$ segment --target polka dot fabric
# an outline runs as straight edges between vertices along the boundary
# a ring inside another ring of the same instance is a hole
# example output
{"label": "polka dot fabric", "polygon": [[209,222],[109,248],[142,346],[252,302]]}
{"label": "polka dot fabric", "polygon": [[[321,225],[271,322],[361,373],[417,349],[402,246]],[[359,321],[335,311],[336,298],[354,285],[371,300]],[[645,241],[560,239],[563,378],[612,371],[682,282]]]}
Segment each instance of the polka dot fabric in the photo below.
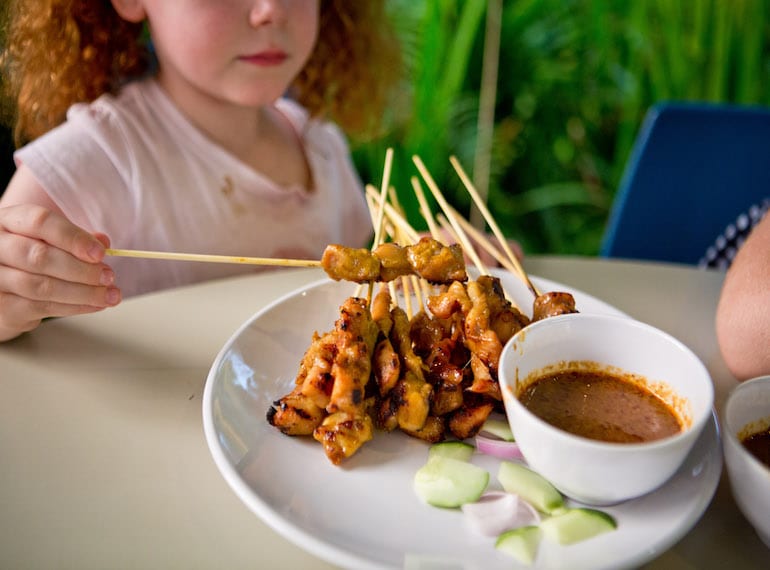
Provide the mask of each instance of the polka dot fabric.
{"label": "polka dot fabric", "polygon": [[736,219],[725,228],[724,232],[717,237],[713,245],[708,248],[699,262],[698,267],[705,268],[727,269],[731,264],[737,252],[752,230],[763,217],[770,207],[770,199],[765,199],[759,204],[752,205],[747,211],[740,214]]}

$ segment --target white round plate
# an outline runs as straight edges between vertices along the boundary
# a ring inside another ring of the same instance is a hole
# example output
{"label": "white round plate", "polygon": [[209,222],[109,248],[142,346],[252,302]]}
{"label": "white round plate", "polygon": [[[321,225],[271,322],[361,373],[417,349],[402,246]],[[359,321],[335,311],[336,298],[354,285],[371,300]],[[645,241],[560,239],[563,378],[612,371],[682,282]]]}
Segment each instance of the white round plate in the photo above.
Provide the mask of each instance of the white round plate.
{"label": "white round plate", "polygon": [[[292,390],[300,361],[315,331],[321,333],[332,329],[341,303],[352,294],[355,285],[324,280],[283,297],[253,316],[229,339],[213,363],[204,391],[203,420],[207,442],[217,467],[239,498],[261,519],[298,546],[335,565],[352,569],[490,569],[518,567],[515,560],[495,550],[494,539],[477,535],[467,525],[460,511],[429,507],[419,500],[412,488],[414,473],[427,461],[427,444],[399,433],[379,433],[339,467],[329,463],[320,444],[309,437],[287,437],[266,422],[266,414],[272,402]],[[712,419],[679,471],[660,490],[641,498],[604,510],[616,518],[618,529],[571,546],[561,546],[543,539],[533,568],[610,568],[635,567],[657,557],[674,544],[697,522],[712,498],[721,473],[722,459],[716,422]],[[589,295],[549,280],[531,279],[541,291],[570,291],[580,311],[619,314],[618,310]],[[499,272],[505,290],[520,307],[531,312],[532,296],[519,280],[508,273]],[[496,478],[497,459],[476,454],[472,460],[490,471],[490,489],[499,488]]]}

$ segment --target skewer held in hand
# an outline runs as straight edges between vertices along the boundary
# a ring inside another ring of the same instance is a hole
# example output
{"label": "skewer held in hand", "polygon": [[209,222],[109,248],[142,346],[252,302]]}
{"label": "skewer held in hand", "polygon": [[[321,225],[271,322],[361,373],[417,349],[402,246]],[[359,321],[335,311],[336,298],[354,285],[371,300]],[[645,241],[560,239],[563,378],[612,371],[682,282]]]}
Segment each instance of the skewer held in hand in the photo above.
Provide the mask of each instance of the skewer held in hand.
{"label": "skewer held in hand", "polygon": [[269,266],[308,267],[321,267],[321,262],[317,260],[283,259],[273,258],[251,257],[205,254],[153,251],[107,248],[106,255],[114,256],[166,260],[190,261],[203,262],[258,265]]}

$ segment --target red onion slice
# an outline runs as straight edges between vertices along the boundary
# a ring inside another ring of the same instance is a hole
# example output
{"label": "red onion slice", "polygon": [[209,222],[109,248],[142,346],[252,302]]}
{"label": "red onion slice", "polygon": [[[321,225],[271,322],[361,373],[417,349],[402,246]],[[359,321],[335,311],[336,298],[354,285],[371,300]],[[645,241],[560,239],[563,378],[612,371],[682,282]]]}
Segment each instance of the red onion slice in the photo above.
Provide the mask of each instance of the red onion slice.
{"label": "red onion slice", "polygon": [[502,459],[511,460],[523,460],[524,458],[519,448],[518,444],[514,441],[507,441],[486,436],[480,433],[475,438],[476,447],[479,452],[494,456]]}
{"label": "red onion slice", "polygon": [[540,517],[536,510],[528,503],[517,495],[500,491],[491,491],[484,494],[477,502],[462,504],[461,509],[470,525],[476,532],[485,536],[497,536],[505,531],[522,526],[539,523]]}

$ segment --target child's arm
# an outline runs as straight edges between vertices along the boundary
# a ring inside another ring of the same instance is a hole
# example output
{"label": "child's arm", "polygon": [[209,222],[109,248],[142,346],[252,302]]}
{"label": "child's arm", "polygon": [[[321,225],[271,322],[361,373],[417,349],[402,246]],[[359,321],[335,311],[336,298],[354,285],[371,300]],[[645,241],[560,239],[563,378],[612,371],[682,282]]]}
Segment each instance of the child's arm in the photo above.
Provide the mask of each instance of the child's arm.
{"label": "child's arm", "polygon": [[726,275],[716,314],[716,329],[719,345],[725,361],[732,373],[740,380],[770,373],[770,296],[770,215],[766,215],[764,219],[755,227],[737,254]]}
{"label": "child's arm", "polygon": [[94,312],[120,302],[120,291],[113,285],[114,275],[111,269],[102,262],[109,240],[106,235],[90,233],[70,223],[25,166],[21,164],[0,200],[0,341],[8,340],[37,327],[43,318]]}

